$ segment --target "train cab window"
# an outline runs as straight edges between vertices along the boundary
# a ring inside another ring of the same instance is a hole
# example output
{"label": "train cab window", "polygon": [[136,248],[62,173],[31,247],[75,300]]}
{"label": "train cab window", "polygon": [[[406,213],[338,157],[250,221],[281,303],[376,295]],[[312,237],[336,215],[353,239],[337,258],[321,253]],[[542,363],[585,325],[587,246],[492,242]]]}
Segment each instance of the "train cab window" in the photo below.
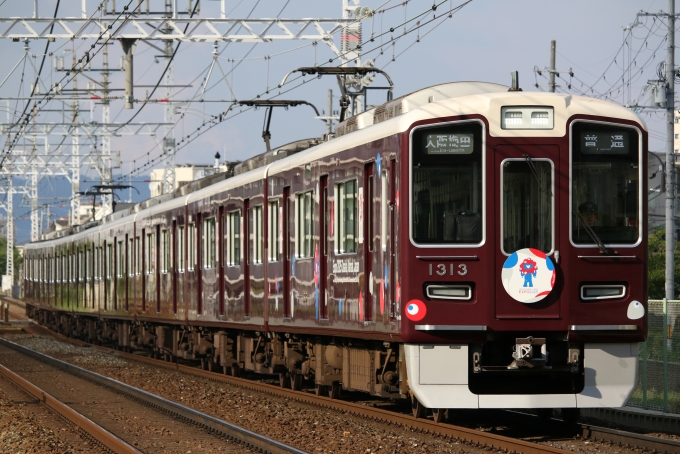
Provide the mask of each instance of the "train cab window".
{"label": "train cab window", "polygon": [[357,184],[356,180],[349,180],[335,185],[335,196],[336,204],[334,216],[335,250],[337,254],[355,253],[357,241],[356,235],[357,231],[358,214],[357,191]]}
{"label": "train cab window", "polygon": [[314,202],[313,191],[302,193],[296,195],[295,216],[296,220],[295,224],[296,230],[296,254],[297,258],[305,258],[312,257],[314,248],[313,239]]}
{"label": "train cab window", "polygon": [[253,207],[253,234],[252,255],[254,264],[261,264],[263,260],[262,248],[263,242],[263,209],[262,205]]}
{"label": "train cab window", "polygon": [[232,211],[227,214],[227,235],[226,262],[228,266],[240,266],[241,260],[241,218],[240,211]]}
{"label": "train cab window", "polygon": [[117,244],[116,254],[117,258],[117,265],[116,274],[119,279],[125,276],[125,243],[122,241],[118,241]]}
{"label": "train cab window", "polygon": [[501,244],[503,253],[509,255],[515,251],[525,248],[533,248],[548,253],[552,253],[554,242],[553,215],[554,209],[554,169],[552,161],[545,159],[507,159],[501,163],[501,207],[502,239]]}
{"label": "train cab window", "polygon": [[185,270],[185,251],[184,247],[185,243],[185,226],[178,226],[176,242],[175,246],[177,251],[177,261],[178,259],[177,268],[179,273],[183,273]]}
{"label": "train cab window", "polygon": [[194,223],[190,223],[188,226],[187,239],[187,251],[188,249],[187,260],[188,258],[187,267],[188,271],[193,271],[195,266],[196,258],[196,229]]}
{"label": "train cab window", "polygon": [[146,250],[146,269],[145,271],[147,275],[154,274],[156,265],[155,260],[156,256],[155,249],[155,237],[154,233],[147,233],[146,236],[146,245],[145,243]]}
{"label": "train cab window", "polygon": [[167,274],[171,267],[171,235],[169,229],[165,229],[161,231],[162,239],[161,245],[162,251],[162,256],[161,271],[163,274]]}
{"label": "train cab window", "polygon": [[268,258],[269,262],[275,262],[279,260],[280,246],[280,241],[279,228],[280,224],[279,219],[279,200],[268,203]]}
{"label": "train cab window", "polygon": [[[483,207],[484,195],[484,183],[482,141],[482,125],[477,122],[468,122],[416,129],[412,134],[411,155],[411,236],[414,243],[421,245],[450,245],[465,244],[476,245],[482,243],[484,219]],[[383,205],[387,196],[383,179]],[[383,226],[387,210],[383,206]],[[384,249],[386,232],[382,232]]]}
{"label": "train cab window", "polygon": [[635,129],[618,125],[605,125],[600,123],[576,122],[572,125],[571,176],[571,239],[573,244],[579,246],[595,246],[598,240],[604,244],[625,245],[636,245],[641,239],[641,196],[640,134]]}
{"label": "train cab window", "polygon": [[216,221],[214,217],[203,220],[203,238],[202,247],[203,267],[205,269],[210,269],[215,268],[216,264]]}

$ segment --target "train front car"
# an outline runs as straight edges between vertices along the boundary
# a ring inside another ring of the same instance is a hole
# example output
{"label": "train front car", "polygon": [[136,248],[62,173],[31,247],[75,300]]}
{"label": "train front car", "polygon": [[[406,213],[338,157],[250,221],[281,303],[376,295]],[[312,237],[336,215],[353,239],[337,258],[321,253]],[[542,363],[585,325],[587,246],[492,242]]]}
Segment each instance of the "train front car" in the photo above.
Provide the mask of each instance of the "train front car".
{"label": "train front car", "polygon": [[461,97],[435,102],[404,115],[403,121],[410,122],[403,136],[400,200],[400,288],[402,336],[409,387],[415,398],[414,412],[421,408],[554,408],[618,407],[625,405],[637,382],[638,343],[646,339],[647,252],[646,207],[647,130],[636,114],[612,103],[574,96],[516,91]]}

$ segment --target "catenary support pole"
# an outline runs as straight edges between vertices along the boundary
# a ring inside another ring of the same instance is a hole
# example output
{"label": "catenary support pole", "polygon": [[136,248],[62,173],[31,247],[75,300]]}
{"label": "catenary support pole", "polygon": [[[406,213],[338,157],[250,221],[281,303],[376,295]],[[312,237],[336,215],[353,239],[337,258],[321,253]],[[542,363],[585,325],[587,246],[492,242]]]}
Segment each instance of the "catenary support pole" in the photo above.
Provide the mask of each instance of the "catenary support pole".
{"label": "catenary support pole", "polygon": [[549,90],[549,92],[554,93],[556,88],[555,80],[556,68],[556,41],[552,39],[551,43],[550,66]]}
{"label": "catenary support pole", "polygon": [[669,300],[674,299],[674,266],[675,224],[674,207],[675,197],[674,138],[674,89],[675,67],[674,57],[675,47],[675,0],[669,0],[668,23],[668,51],[666,69],[667,91],[666,101],[667,119],[666,177],[666,194],[665,217],[666,221],[665,282],[665,297]]}

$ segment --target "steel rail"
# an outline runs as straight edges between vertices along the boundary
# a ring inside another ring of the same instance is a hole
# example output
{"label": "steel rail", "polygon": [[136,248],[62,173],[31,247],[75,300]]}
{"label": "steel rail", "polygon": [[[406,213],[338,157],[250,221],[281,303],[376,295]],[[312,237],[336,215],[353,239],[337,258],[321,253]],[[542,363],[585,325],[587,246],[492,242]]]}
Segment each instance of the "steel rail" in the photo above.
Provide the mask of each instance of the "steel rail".
{"label": "steel rail", "polygon": [[[185,406],[118,381],[73,365],[14,343],[5,339],[0,338],[0,344],[40,361],[97,384],[113,390],[125,396],[151,407],[177,417],[266,453],[277,454],[304,454],[306,452],[277,441]],[[130,452],[140,452],[135,450]]]}
{"label": "steel rail", "polygon": [[126,454],[140,454],[141,452],[130,445],[113,434],[44,391],[0,364],[0,374],[13,384],[29,395],[33,397],[53,411],[71,422],[84,431],[90,436],[103,445],[117,453]]}
{"label": "steel rail", "polygon": [[613,443],[632,446],[643,449],[648,449],[654,452],[665,453],[676,453],[680,452],[680,442],[673,440],[639,434],[613,429],[581,424],[582,433],[583,437]]}

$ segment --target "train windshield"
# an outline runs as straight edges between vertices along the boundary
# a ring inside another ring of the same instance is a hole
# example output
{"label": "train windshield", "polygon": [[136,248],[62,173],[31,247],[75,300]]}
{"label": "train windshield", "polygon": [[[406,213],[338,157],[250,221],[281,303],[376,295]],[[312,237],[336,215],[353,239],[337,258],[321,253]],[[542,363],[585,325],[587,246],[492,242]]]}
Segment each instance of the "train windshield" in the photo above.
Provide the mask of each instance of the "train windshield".
{"label": "train windshield", "polygon": [[449,125],[416,130],[412,136],[412,159],[411,230],[413,241],[418,244],[478,244],[482,241],[483,219],[482,125],[476,122]]}
{"label": "train windshield", "polygon": [[[635,129],[625,127],[581,122],[574,124],[572,132],[571,241],[576,245],[593,245],[598,237],[604,244],[636,244],[640,237],[640,168],[639,135]],[[588,227],[593,230],[589,234]]]}
{"label": "train windshield", "polygon": [[501,181],[502,189],[501,193],[502,203],[502,242],[503,252],[508,255],[515,251],[525,248],[533,248],[550,254],[553,249],[553,228],[554,192],[553,177],[554,171],[552,161],[545,159],[533,159],[528,157],[521,159],[509,159],[504,161],[502,165]]}

